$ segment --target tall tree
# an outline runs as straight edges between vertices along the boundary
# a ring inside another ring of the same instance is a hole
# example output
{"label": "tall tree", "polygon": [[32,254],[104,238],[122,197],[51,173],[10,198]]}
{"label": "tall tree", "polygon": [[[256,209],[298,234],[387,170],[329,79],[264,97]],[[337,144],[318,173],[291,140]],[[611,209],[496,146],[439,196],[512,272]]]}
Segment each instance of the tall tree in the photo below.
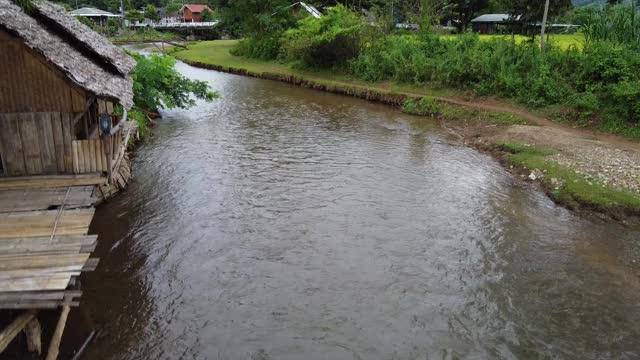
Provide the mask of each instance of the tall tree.
{"label": "tall tree", "polygon": [[[507,13],[511,15],[513,20],[519,19],[517,20],[523,27],[529,24],[539,24],[543,19],[546,4],[545,1],[535,0],[502,0],[503,7]],[[553,18],[565,12],[573,6],[571,0],[549,0],[548,18]]]}
{"label": "tall tree", "polygon": [[158,13],[156,7],[151,4],[147,4],[147,6],[145,8],[144,14],[144,18],[146,18],[154,21],[158,21],[159,19]]}
{"label": "tall tree", "polygon": [[473,19],[474,15],[486,8],[490,5],[490,0],[452,0],[453,12],[457,21],[457,25],[462,32],[464,32],[471,21]]}

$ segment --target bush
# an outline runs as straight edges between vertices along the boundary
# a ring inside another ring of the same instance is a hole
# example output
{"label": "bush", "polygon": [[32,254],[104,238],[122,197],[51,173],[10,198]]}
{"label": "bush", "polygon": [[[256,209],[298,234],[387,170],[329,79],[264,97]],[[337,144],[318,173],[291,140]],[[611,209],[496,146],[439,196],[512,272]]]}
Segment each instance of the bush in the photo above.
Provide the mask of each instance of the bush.
{"label": "bush", "polygon": [[545,107],[551,105],[565,105],[575,109],[575,118],[583,121],[603,111],[617,114],[628,121],[640,121],[640,54],[629,46],[604,42],[593,42],[582,51],[572,48],[563,51],[550,45],[542,55],[537,44],[527,43],[516,45],[505,39],[482,41],[476,34],[465,34],[455,39],[441,40],[432,35],[395,35],[384,37],[367,48],[352,63],[351,70],[355,76],[367,81],[393,80],[413,84],[433,82],[446,86],[473,90],[477,95],[496,95],[515,99],[530,107]]}
{"label": "bush", "polygon": [[280,48],[280,39],[283,32],[275,32],[270,34],[266,34],[261,36],[251,37],[240,41],[235,47],[230,50],[231,55],[242,56],[264,60],[271,60],[277,58]]}
{"label": "bush", "polygon": [[349,61],[357,57],[363,47],[374,31],[368,24],[365,19],[341,5],[329,9],[326,15],[318,19],[310,16],[300,21],[298,28],[288,30],[283,35],[280,56],[283,61],[294,62],[302,67],[311,68],[343,68],[347,66]]}

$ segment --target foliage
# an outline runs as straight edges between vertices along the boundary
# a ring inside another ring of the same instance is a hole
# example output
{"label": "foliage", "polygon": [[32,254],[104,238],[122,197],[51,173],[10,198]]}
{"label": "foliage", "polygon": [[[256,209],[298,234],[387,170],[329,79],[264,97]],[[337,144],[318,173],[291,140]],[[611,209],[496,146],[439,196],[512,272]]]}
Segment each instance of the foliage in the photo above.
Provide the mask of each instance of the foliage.
{"label": "foliage", "polygon": [[242,37],[252,37],[259,39],[264,36],[266,38],[273,38],[275,33],[281,33],[295,24],[295,20],[289,13],[288,8],[292,3],[288,0],[216,0],[213,8],[217,10],[221,21],[221,25],[225,32],[233,36]]}
{"label": "foliage", "polygon": [[[515,14],[519,15],[518,21],[521,25],[523,27],[530,23],[542,22],[545,3],[545,1],[517,0],[502,0],[502,6],[505,13],[515,15]],[[572,8],[572,4],[571,0],[550,0],[549,17],[553,18],[564,13],[568,10]]]}
{"label": "foliage", "polygon": [[132,22],[140,22],[144,21],[144,15],[140,11],[134,10],[128,10],[125,15],[125,19],[126,19]]}
{"label": "foliage", "polygon": [[349,61],[357,57],[367,41],[371,40],[374,35],[374,31],[367,23],[365,19],[341,5],[329,9],[326,15],[318,19],[310,16],[300,21],[298,28],[291,29],[284,33],[280,54],[282,59],[291,62],[298,62],[302,67],[315,68],[345,67]]}
{"label": "foliage", "polygon": [[435,116],[440,114],[442,110],[442,106],[435,100],[430,98],[423,97],[421,98],[411,98],[406,100],[402,108],[402,111],[411,114],[415,115],[428,116]]}
{"label": "foliage", "polygon": [[210,22],[214,20],[215,18],[215,16],[213,12],[208,9],[206,9],[202,11],[201,16],[201,20],[204,22]]}
{"label": "foliage", "polygon": [[596,41],[609,41],[628,45],[640,50],[640,15],[638,7],[633,1],[631,5],[623,5],[612,7],[606,7],[599,10],[595,10],[591,11],[585,23],[584,29],[585,37],[588,44]]}
{"label": "foliage", "polygon": [[583,120],[604,112],[616,115],[631,122],[640,123],[640,60],[640,53],[627,47],[604,42],[593,43],[582,51],[572,47],[563,51],[551,45],[543,56],[537,44],[525,43],[515,46],[508,40],[499,38],[492,41],[481,41],[477,35],[467,34],[451,40],[443,40],[435,36],[395,35],[383,38],[364,51],[352,64],[351,69],[356,76],[367,81],[393,80],[407,84],[437,83],[445,86],[473,90],[477,95],[496,95],[515,99],[531,107],[544,107],[552,105],[569,106],[576,110],[575,120]]}
{"label": "foliage", "polygon": [[144,12],[143,17],[154,21],[158,21],[159,19],[158,13],[156,7],[150,4],[147,4],[147,5]]}
{"label": "foliage", "polygon": [[134,82],[134,103],[137,108],[150,111],[154,111],[160,107],[171,108],[187,108],[193,106],[195,103],[194,97],[199,99],[212,100],[218,96],[216,93],[210,91],[207,83],[205,82],[189,79],[183,76],[174,68],[175,60],[169,56],[151,55],[148,57],[138,54],[131,54],[137,63],[132,75]]}
{"label": "foliage", "polygon": [[113,18],[109,18],[107,22],[106,31],[107,29],[107,34],[108,36],[112,36],[116,34],[118,31],[120,27],[119,21]]}
{"label": "foliage", "polygon": [[182,4],[181,2],[177,1],[169,1],[165,6],[165,11],[167,15],[174,15],[178,13],[181,9],[183,5]]}
{"label": "foliage", "polygon": [[94,22],[90,19],[87,17],[81,16],[77,16],[76,19],[81,23],[91,28],[93,28],[94,24]]}

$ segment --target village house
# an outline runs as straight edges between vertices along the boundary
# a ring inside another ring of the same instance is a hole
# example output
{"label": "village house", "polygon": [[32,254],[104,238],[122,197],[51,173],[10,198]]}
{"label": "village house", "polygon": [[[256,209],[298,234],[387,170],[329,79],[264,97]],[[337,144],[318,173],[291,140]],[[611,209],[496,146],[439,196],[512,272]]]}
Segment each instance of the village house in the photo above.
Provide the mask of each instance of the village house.
{"label": "village house", "polygon": [[10,0],[0,0],[0,259],[0,354],[25,330],[29,351],[40,353],[42,341],[38,313],[47,309],[62,309],[47,352],[47,359],[55,359],[70,308],[78,305],[82,293],[77,280],[81,272],[95,269],[98,259],[89,257],[97,243],[97,236],[88,234],[96,200],[115,187],[123,187],[130,174],[126,150],[129,137],[135,130],[135,123],[127,121],[127,110],[133,105],[133,82],[130,76],[136,62],[122,50],[80,22],[61,7],[46,1],[34,1],[31,9],[27,12]]}
{"label": "village house", "polygon": [[214,12],[210,7],[206,5],[192,4],[186,4],[181,8],[182,18],[183,22],[202,22],[202,13],[206,10],[210,12]]}

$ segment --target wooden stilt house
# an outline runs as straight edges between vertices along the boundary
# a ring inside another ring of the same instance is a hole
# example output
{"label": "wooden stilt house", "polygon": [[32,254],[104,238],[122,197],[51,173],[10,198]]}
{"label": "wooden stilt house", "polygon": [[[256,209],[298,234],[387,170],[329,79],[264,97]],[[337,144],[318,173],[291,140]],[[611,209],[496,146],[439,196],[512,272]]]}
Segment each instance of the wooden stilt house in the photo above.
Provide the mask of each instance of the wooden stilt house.
{"label": "wooden stilt house", "polygon": [[55,360],[58,356],[63,332],[71,307],[78,306],[81,293],[80,273],[96,269],[98,258],[89,258],[97,243],[97,236],[88,234],[98,190],[105,198],[105,188],[110,191],[107,179],[115,186],[122,187],[122,179],[129,174],[125,144],[134,127],[126,119],[126,110],[131,107],[133,100],[131,72],[135,64],[132,58],[68,14],[62,7],[40,0],[33,0],[33,7],[27,12],[10,0],[0,0],[0,312],[0,357],[15,358],[3,352],[18,344],[19,333],[26,333],[28,350],[39,354],[43,352],[38,311],[61,308],[60,316],[49,342],[46,360]]}
{"label": "wooden stilt house", "polygon": [[76,174],[101,172],[110,175],[118,155],[120,123],[126,119],[126,111],[132,104],[132,81],[129,75],[135,64],[134,60],[119,48],[72,17],[61,7],[48,2],[35,0],[32,9],[27,12],[9,0],[0,0],[0,176],[8,177],[53,174]]}

